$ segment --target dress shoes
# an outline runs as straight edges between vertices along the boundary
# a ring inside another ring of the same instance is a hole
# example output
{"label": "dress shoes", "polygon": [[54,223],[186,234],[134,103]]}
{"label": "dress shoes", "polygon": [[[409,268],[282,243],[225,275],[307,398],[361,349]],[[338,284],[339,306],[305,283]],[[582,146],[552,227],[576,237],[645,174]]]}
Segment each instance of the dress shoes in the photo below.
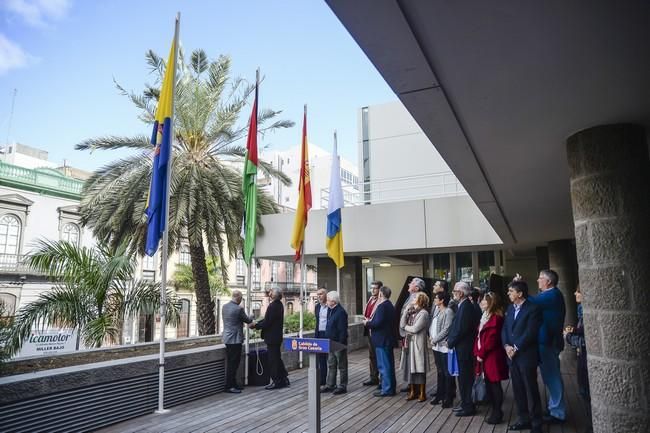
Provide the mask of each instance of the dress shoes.
{"label": "dress shoes", "polygon": [[560,424],[565,422],[566,421],[551,415],[544,415],[542,418],[543,423],[550,424]]}
{"label": "dress shoes", "polygon": [[334,396],[335,395],[339,395],[344,394],[347,392],[346,388],[338,387],[332,392]]}
{"label": "dress shoes", "polygon": [[239,385],[236,385],[235,388],[241,391],[244,390],[244,387]]}
{"label": "dress shoes", "polygon": [[266,386],[265,385],[265,389],[270,390],[279,389],[284,387],[287,385],[282,384],[278,384],[274,382],[270,384]]}
{"label": "dress shoes", "polygon": [[320,392],[322,393],[326,393],[330,392],[335,391],[336,388],[328,387],[329,386],[324,386],[320,388]]}
{"label": "dress shoes", "polygon": [[441,408],[452,408],[453,404],[453,401],[443,401],[441,406],[443,407]]}
{"label": "dress shoes", "polygon": [[477,413],[476,410],[463,410],[455,412],[455,416],[460,417],[473,416]]}
{"label": "dress shoes", "polygon": [[495,425],[499,424],[503,422],[503,414],[498,414],[496,415],[491,415],[486,421],[486,423],[491,425]]}
{"label": "dress shoes", "polygon": [[531,429],[531,423],[529,422],[520,422],[518,421],[508,427],[508,430],[514,430],[514,431]]}
{"label": "dress shoes", "polygon": [[452,410],[454,412],[458,412],[463,410],[462,406],[460,405],[453,407]]}
{"label": "dress shoes", "polygon": [[434,397],[430,402],[431,405],[436,405],[442,402],[442,399],[438,397]]}
{"label": "dress shoes", "polygon": [[235,394],[240,394],[242,391],[239,389],[235,387],[233,387],[226,390],[225,391],[225,392]]}
{"label": "dress shoes", "polygon": [[375,386],[379,384],[379,381],[369,380],[365,382],[364,381],[362,385],[365,386]]}

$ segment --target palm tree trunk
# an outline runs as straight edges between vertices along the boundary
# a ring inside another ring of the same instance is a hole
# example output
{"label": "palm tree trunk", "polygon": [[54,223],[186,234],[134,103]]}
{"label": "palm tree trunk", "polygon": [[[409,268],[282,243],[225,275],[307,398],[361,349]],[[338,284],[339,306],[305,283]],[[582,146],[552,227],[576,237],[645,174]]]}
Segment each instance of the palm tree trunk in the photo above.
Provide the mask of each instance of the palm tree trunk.
{"label": "palm tree trunk", "polygon": [[198,327],[199,335],[208,335],[215,334],[215,329],[214,302],[212,298],[210,290],[208,273],[204,249],[202,245],[190,245],[190,251],[192,272],[195,284],[195,291],[197,298]]}

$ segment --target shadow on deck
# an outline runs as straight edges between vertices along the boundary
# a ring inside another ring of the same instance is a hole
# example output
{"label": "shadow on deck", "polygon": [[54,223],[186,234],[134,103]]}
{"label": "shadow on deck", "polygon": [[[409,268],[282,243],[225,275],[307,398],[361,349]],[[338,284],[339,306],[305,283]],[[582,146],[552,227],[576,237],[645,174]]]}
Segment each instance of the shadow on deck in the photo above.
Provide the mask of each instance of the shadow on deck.
{"label": "shadow on deck", "polygon": [[[152,432],[307,432],[307,368],[290,372],[291,388],[269,391],[261,387],[248,387],[239,395],[222,393],[173,408],[169,413],[161,415],[152,414],[114,425],[100,431],[104,433]],[[479,406],[477,415],[470,417],[455,417],[451,410],[416,401],[406,402],[404,393],[391,398],[373,398],[374,387],[361,386],[368,376],[367,350],[356,350],[349,354],[349,378],[348,393],[342,395],[322,394],[321,403],[322,432],[441,432],[488,433],[507,432],[507,422],[494,426],[483,422],[489,412],[487,406]],[[583,404],[578,394],[574,365],[567,364],[563,369],[568,417],[564,424],[545,426],[543,431],[551,433],[581,433],[586,427],[586,417]],[[506,418],[513,422],[516,418],[516,410],[509,381],[504,381],[505,399],[503,408]],[[435,366],[428,374],[427,388],[432,388],[435,383]],[[398,388],[403,387],[398,370]],[[546,400],[545,392],[541,391],[543,404]],[[544,387],[540,380],[540,391]]]}

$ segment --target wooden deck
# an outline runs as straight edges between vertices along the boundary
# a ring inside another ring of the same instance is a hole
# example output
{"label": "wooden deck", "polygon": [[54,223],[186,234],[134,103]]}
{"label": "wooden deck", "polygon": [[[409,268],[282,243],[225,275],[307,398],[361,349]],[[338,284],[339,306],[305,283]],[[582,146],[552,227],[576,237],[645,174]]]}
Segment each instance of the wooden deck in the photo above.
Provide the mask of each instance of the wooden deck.
{"label": "wooden deck", "polygon": [[[153,414],[117,424],[100,432],[121,432],[302,432],[307,431],[307,369],[290,372],[291,388],[269,391],[261,387],[247,388],[240,395],[223,393],[172,408],[168,414],[161,415]],[[485,406],[479,407],[478,414],[472,417],[456,417],[450,409],[442,409],[440,405],[432,406],[428,403],[406,402],[404,392],[392,398],[373,398],[374,387],[364,387],[361,383],[367,379],[367,350],[360,350],[349,354],[349,380],[348,393],[341,395],[323,394],[321,400],[322,432],[392,432],[507,433],[507,422],[494,426],[484,423],[488,410]],[[577,389],[577,382],[571,366],[567,366],[567,371],[563,372],[568,406],[568,418],[566,424],[545,426],[543,431],[551,433],[581,433],[585,427],[585,413]],[[504,381],[505,396],[504,413],[511,422],[517,417],[509,381]],[[435,366],[428,376],[427,388],[431,389],[435,381]],[[398,388],[403,386],[398,376]],[[542,401],[547,401],[543,392]]]}

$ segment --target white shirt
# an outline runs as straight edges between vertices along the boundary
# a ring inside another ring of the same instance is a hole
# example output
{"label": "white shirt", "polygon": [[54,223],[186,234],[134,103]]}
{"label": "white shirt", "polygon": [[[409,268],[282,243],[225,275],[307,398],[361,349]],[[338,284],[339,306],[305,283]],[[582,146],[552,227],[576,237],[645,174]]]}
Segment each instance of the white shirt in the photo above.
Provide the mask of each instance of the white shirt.
{"label": "white shirt", "polygon": [[328,308],[327,304],[320,304],[319,316],[318,321],[318,330],[321,331],[326,331],[327,319]]}

